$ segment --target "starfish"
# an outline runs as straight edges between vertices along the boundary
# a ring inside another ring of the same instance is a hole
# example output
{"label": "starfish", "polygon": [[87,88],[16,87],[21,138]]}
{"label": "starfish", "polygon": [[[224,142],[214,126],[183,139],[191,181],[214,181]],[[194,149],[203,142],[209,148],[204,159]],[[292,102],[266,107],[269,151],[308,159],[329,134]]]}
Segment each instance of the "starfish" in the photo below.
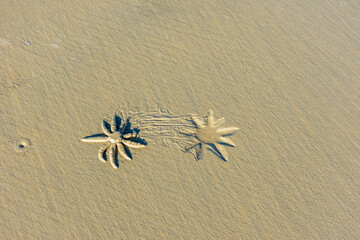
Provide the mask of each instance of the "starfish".
{"label": "starfish", "polygon": [[230,146],[235,147],[235,145],[232,140],[226,137],[235,133],[239,128],[236,127],[220,128],[220,126],[224,121],[224,117],[214,121],[213,111],[209,109],[209,114],[206,121],[208,122],[204,123],[194,116],[190,117],[197,128],[196,132],[191,134],[198,140],[195,144],[190,147],[186,149],[187,151],[198,146],[200,147],[196,151],[196,159],[198,160],[203,157],[204,149],[204,145],[210,146],[224,161],[228,161],[228,155],[226,151],[223,146],[226,145]]}
{"label": "starfish", "polygon": [[111,163],[114,168],[118,168],[118,165],[115,160],[116,152],[128,160],[132,160],[132,157],[129,148],[141,148],[146,146],[145,141],[137,137],[137,132],[128,128],[129,120],[121,128],[121,118],[118,123],[116,114],[115,113],[110,125],[110,129],[109,129],[105,120],[102,121],[102,128],[103,134],[97,134],[85,137],[81,139],[84,143],[85,142],[106,143],[98,150],[98,155],[99,159],[103,162],[107,161],[104,156],[108,150],[109,159]]}

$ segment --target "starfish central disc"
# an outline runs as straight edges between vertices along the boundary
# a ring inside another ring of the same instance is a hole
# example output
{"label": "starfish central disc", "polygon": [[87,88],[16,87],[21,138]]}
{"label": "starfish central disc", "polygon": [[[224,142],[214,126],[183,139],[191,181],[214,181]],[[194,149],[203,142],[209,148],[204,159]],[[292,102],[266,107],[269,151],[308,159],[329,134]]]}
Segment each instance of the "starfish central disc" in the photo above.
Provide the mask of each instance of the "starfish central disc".
{"label": "starfish central disc", "polygon": [[112,143],[120,143],[122,141],[121,134],[120,132],[116,131],[115,132],[110,134],[109,137],[109,141]]}
{"label": "starfish central disc", "polygon": [[196,136],[201,142],[209,144],[215,144],[218,140],[219,137],[217,133],[216,135],[216,131],[217,129],[213,127],[206,127],[198,129],[198,132]]}

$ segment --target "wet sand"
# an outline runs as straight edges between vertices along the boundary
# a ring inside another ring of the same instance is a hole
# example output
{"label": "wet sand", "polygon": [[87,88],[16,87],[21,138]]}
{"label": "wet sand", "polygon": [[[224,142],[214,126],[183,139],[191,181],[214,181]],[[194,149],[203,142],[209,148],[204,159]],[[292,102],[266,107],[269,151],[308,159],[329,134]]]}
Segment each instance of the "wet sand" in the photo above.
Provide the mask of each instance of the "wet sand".
{"label": "wet sand", "polygon": [[[32,1],[25,2],[1,1],[0,10],[0,239],[356,239],[360,234],[360,138],[359,1],[268,1],[259,4],[253,1],[192,1],[186,2],[162,1],[65,1],[54,2]],[[141,113],[132,119],[134,127],[139,126],[139,136],[147,141],[147,147],[131,150],[133,161],[120,160],[118,170],[98,159],[98,151],[102,144],[80,142],[83,137],[102,132],[101,122],[116,113],[130,116]],[[226,118],[221,127],[239,127],[238,131],[229,137],[237,147],[225,146],[228,157],[226,162],[207,144],[202,158],[196,161],[196,151],[184,151],[196,137],[181,134],[183,130],[198,131],[192,115],[205,124],[211,108],[215,119]],[[160,125],[156,125],[157,114],[161,114]]]}

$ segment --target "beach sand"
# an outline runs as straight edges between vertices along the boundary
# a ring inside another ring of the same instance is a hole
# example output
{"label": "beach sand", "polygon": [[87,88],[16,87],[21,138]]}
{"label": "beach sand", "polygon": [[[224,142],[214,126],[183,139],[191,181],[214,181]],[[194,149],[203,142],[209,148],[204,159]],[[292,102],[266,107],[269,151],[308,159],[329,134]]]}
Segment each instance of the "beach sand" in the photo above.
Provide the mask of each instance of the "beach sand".
{"label": "beach sand", "polygon": [[[50,1],[0,1],[0,239],[358,239],[360,232],[360,89],[359,1],[237,1],[233,0],[217,1]],[[145,148],[131,150],[133,161],[119,161],[119,169],[114,169],[109,162],[103,163],[98,159],[98,151],[102,144],[81,142],[83,137],[102,132],[101,122],[116,114],[130,115],[137,112],[149,117],[139,136],[148,142]],[[207,146],[201,159],[196,161],[194,151],[185,151],[188,143],[197,137],[181,135],[182,129],[196,131],[196,125],[191,122],[193,116],[206,123],[209,110],[213,111],[215,120],[225,117],[222,127],[239,127],[238,131],[229,137],[237,147],[224,146],[229,158],[225,161]],[[158,126],[154,123],[155,113],[162,115]]]}

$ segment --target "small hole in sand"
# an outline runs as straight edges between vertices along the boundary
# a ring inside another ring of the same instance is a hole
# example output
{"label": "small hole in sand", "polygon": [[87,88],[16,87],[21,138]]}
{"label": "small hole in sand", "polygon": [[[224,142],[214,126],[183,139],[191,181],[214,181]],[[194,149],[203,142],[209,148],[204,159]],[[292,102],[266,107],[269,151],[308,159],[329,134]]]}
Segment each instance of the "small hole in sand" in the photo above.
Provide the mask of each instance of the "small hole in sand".
{"label": "small hole in sand", "polygon": [[20,138],[16,140],[15,143],[14,148],[15,146],[15,151],[20,152],[26,152],[32,148],[32,145],[30,140],[25,138]]}

